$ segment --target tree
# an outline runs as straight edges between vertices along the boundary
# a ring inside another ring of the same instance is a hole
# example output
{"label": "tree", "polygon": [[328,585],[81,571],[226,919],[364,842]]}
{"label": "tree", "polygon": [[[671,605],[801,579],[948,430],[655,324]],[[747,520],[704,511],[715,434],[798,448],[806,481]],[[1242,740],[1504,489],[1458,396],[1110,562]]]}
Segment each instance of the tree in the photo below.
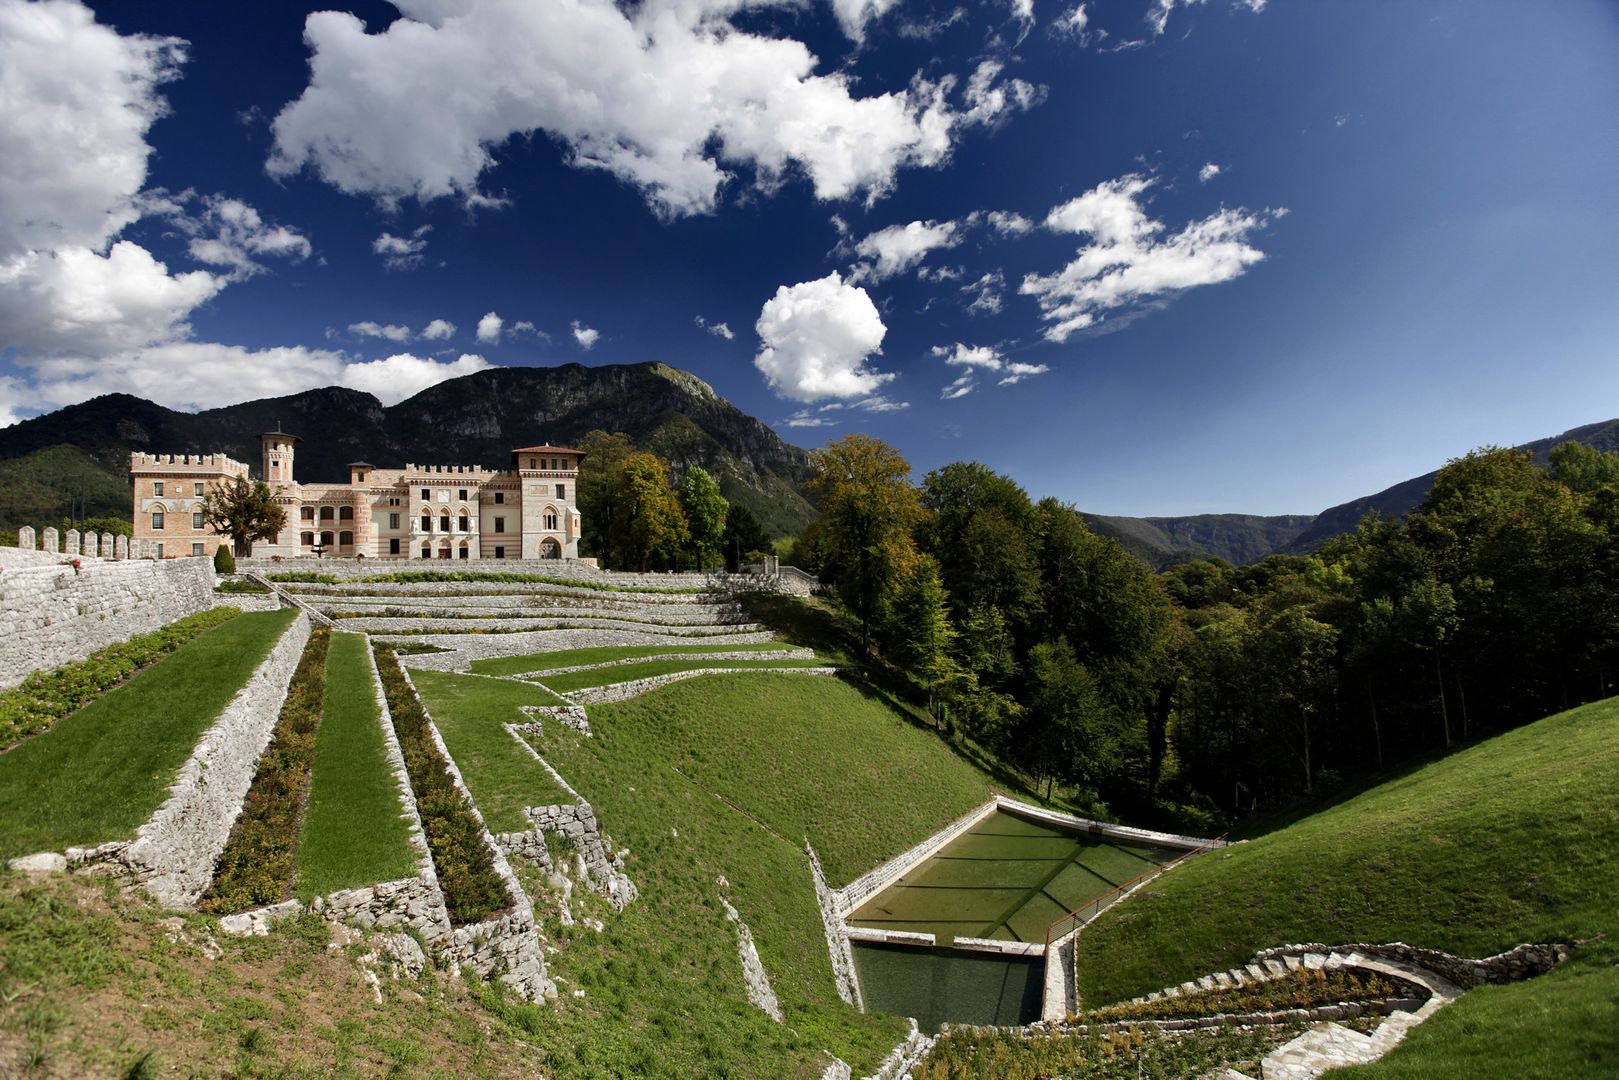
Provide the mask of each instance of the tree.
{"label": "tree", "polygon": [[636,450],[627,434],[592,430],[579,445],[584,455],[580,464],[576,494],[583,524],[583,550],[603,560],[607,566],[613,559],[608,533],[614,515],[623,461]]}
{"label": "tree", "polygon": [[838,592],[862,626],[862,648],[870,654],[872,628],[893,598],[895,588],[913,569],[917,555],[911,532],[924,516],[916,490],[908,480],[910,467],[896,449],[873,437],[855,433],[811,453],[815,474],[808,485],[819,504],[820,540],[829,563],[836,563]]}
{"label": "tree", "polygon": [[768,551],[771,542],[763,527],[753,513],[741,503],[732,502],[728,507],[725,517],[725,525],[721,540],[721,548],[727,570],[735,572],[751,553]]}
{"label": "tree", "polygon": [[1046,798],[1050,798],[1053,780],[1084,784],[1093,791],[1116,781],[1123,772],[1124,725],[1103,693],[1094,675],[1077,659],[1066,641],[1038,643],[1030,652],[1031,691],[1027,711],[1035,726],[1032,734],[1037,744],[1029,755],[1037,782],[1046,780]]}
{"label": "tree", "polygon": [[236,552],[245,557],[250,555],[252,543],[258,540],[273,540],[286,525],[286,510],[276,503],[274,495],[264,481],[238,476],[231,481],[219,482],[210,487],[201,504],[204,521],[219,535],[229,537]]}
{"label": "tree", "polygon": [[978,463],[957,463],[928,472],[922,483],[921,502],[929,515],[918,532],[922,548],[939,561],[941,576],[950,595],[954,614],[960,619],[974,604],[989,603],[1000,609],[1020,641],[1027,641],[1028,629],[1040,606],[1040,578],[1035,556],[1040,522],[1025,491],[1012,480]]}
{"label": "tree", "polygon": [[705,557],[720,549],[730,504],[721,493],[718,484],[706,470],[696,465],[690,467],[680,483],[677,494],[680,506],[684,514],[691,543],[696,553],[698,570],[704,569],[708,564]]}
{"label": "tree", "polygon": [[230,548],[225,545],[220,545],[216,550],[213,561],[215,572],[222,575],[229,575],[236,573],[236,567],[234,557]]}
{"label": "tree", "polygon": [[687,542],[689,535],[685,518],[671,485],[668,467],[662,460],[650,453],[632,452],[618,465],[614,479],[613,507],[608,529],[608,546],[616,562],[627,563],[642,571],[648,570],[655,556],[666,558]]}
{"label": "tree", "polygon": [[923,556],[901,590],[894,605],[892,638],[897,658],[927,691],[929,714],[939,719],[941,698],[951,698],[966,674],[952,655],[958,635],[949,618],[947,595],[940,580],[937,563],[930,557]]}

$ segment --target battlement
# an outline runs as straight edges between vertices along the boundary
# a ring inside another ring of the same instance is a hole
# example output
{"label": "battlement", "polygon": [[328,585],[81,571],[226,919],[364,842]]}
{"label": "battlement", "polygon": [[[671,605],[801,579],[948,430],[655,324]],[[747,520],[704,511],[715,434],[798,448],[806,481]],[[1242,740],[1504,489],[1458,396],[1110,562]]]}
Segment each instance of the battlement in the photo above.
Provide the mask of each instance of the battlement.
{"label": "battlement", "polygon": [[153,454],[133,451],[130,456],[130,472],[154,472],[177,473],[205,471],[226,473],[233,475],[247,475],[249,466],[220,453],[206,454]]}
{"label": "battlement", "polygon": [[412,463],[407,463],[404,467],[404,473],[408,476],[431,475],[463,475],[491,477],[496,473],[477,465],[419,465]]}

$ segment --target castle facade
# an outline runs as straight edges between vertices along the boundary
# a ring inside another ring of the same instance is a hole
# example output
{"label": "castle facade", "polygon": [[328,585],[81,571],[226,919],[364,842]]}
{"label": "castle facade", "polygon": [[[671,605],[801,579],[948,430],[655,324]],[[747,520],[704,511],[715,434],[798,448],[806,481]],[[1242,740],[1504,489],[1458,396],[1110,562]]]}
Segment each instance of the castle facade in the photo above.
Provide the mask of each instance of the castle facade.
{"label": "castle facade", "polygon": [[[299,483],[293,474],[297,436],[279,431],[261,434],[262,478],[286,511],[286,524],[275,540],[254,543],[253,557],[320,557],[464,560],[501,559],[578,559],[581,520],[576,500],[580,450],[544,444],[513,449],[511,470],[491,471],[480,466],[407,464],[402,468],[379,468],[365,462],[350,463],[347,483]],[[220,454],[167,455],[132,453],[134,535],[161,558],[212,554],[231,540],[215,535],[202,519],[202,499],[211,486],[251,475],[247,465]]]}

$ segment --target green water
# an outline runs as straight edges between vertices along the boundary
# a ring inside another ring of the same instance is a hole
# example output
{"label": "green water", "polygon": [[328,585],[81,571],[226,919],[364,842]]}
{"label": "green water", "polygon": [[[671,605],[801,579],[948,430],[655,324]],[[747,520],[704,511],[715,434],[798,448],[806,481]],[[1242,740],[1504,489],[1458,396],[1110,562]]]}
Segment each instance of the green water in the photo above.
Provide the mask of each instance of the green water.
{"label": "green water", "polygon": [[854,926],[931,933],[942,946],[958,936],[1045,943],[1048,925],[1137,876],[1183,853],[1179,850],[1117,842],[1085,833],[1075,833],[999,810],[863,904],[848,920]]}
{"label": "green water", "polygon": [[1022,1025],[1040,1017],[1044,969],[1044,957],[1013,957],[940,948],[925,948],[854,942],[853,952],[867,1011],[916,1018],[923,1031],[934,1032],[944,1022],[989,1025]]}

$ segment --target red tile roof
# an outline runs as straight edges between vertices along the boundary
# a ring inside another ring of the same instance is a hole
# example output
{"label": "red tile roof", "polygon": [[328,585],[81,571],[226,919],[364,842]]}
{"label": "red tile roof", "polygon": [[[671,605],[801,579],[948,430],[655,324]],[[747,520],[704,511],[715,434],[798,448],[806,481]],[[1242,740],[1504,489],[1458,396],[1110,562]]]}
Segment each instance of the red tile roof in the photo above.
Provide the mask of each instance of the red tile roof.
{"label": "red tile roof", "polygon": [[584,451],[574,448],[564,447],[547,444],[516,448],[511,453],[564,453],[582,455]]}

